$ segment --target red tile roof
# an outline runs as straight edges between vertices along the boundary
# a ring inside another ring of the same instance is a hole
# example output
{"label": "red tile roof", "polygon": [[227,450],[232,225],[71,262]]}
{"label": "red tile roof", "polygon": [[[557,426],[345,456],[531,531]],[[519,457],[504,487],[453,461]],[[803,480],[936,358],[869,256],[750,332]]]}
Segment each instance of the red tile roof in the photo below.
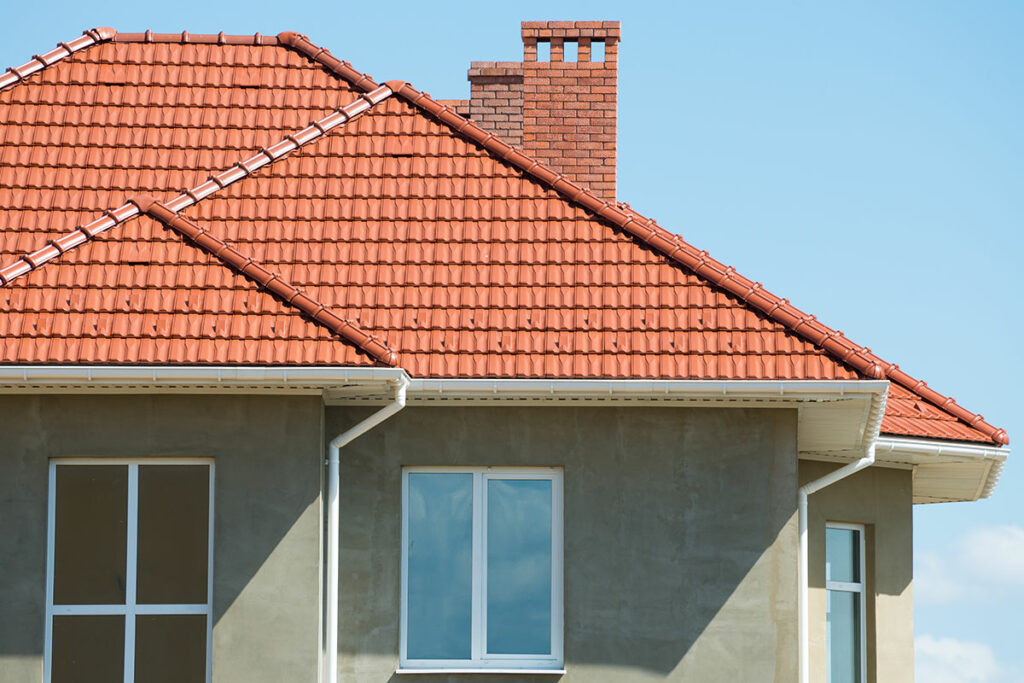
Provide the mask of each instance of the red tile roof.
{"label": "red tile roof", "polygon": [[[0,267],[6,323],[0,331],[0,363],[396,363],[417,376],[742,379],[828,379],[889,378],[894,384],[883,432],[1005,444],[1007,434],[625,206],[603,201],[403,82],[380,85],[295,33],[264,37],[121,34],[99,28],[17,70],[0,96]],[[137,216],[141,207],[187,240],[172,236]],[[283,337],[281,313],[298,311]],[[228,169],[201,182],[202,176],[219,167]],[[192,220],[177,214],[193,206]]]}

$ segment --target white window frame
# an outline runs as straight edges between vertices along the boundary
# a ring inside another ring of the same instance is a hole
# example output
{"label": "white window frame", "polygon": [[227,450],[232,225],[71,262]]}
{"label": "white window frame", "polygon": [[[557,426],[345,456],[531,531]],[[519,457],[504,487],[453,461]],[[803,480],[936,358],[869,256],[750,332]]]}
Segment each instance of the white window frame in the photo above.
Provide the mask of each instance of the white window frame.
{"label": "white window frame", "polygon": [[[49,466],[45,628],[44,683],[50,683],[52,670],[52,628],[54,616],[71,615],[125,615],[124,670],[123,683],[134,683],[135,669],[135,616],[140,615],[168,615],[201,614],[206,616],[206,682],[210,682],[212,674],[213,535],[214,531],[214,494],[215,466],[212,458],[185,457],[121,458],[68,457],[50,459]],[[56,484],[57,468],[64,465],[126,465],[128,469],[125,595],[125,604],[53,605],[56,508]],[[138,482],[138,465],[207,465],[209,472],[207,602],[203,604],[137,604]]]}
{"label": "white window frame", "polygon": [[[553,674],[564,673],[563,642],[564,609],[563,604],[563,473],[561,468],[435,467],[405,467],[402,471],[400,666],[397,673],[536,673]],[[409,659],[407,655],[408,565],[407,549],[409,538],[408,517],[409,475],[415,473],[473,474],[473,512],[472,535],[473,542],[471,648],[471,659],[459,660]],[[552,482],[552,516],[551,655],[491,655],[486,652],[486,626],[487,482],[492,479],[519,479],[548,480]]]}
{"label": "white window frame", "polygon": [[[866,584],[867,580],[866,569],[866,527],[862,524],[831,522],[826,522],[826,529],[837,529],[857,531],[859,564],[858,571],[860,582],[847,582],[831,581],[826,576],[826,602],[828,598],[828,592],[834,591],[855,593],[859,595],[859,611],[860,615],[859,634],[860,683],[867,683],[867,639]],[[830,681],[831,671],[831,649],[826,646],[826,677]]]}

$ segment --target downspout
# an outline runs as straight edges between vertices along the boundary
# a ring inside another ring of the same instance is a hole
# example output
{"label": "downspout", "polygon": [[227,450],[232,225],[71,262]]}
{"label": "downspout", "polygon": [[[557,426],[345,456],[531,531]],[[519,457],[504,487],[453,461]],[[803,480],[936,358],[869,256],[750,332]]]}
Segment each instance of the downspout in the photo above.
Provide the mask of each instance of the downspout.
{"label": "downspout", "polygon": [[887,391],[881,395],[872,396],[871,412],[865,432],[868,442],[865,456],[804,485],[799,490],[798,506],[799,528],[799,615],[799,683],[810,683],[809,628],[810,615],[809,600],[808,504],[808,496],[874,464],[876,447],[887,396]]}
{"label": "downspout", "polygon": [[406,392],[409,382],[408,378],[403,377],[393,383],[394,391],[393,400],[387,405],[351,428],[335,437],[328,445],[328,509],[327,532],[328,548],[327,561],[326,623],[327,683],[336,683],[338,679],[338,623],[339,601],[338,575],[339,571],[340,463],[340,449],[363,434],[385,421],[405,407],[406,401]]}

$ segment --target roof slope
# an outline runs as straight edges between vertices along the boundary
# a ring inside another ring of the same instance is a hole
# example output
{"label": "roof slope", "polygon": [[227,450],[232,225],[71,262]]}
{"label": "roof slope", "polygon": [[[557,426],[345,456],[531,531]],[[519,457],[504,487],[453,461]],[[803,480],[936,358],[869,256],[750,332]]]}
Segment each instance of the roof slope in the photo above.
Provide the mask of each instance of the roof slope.
{"label": "roof slope", "polygon": [[[95,56],[110,44],[83,49],[0,95],[0,118],[14,111],[15,145],[5,126],[0,127],[0,201],[15,220],[0,249],[0,275],[30,273],[5,285],[14,293],[54,271],[122,273],[140,261],[87,251],[106,240],[132,250],[127,223],[41,268],[58,250],[37,252],[46,258],[15,262],[10,254],[37,249],[51,236],[144,190],[177,210],[194,203],[190,213],[202,228],[256,261],[399,354],[397,362],[414,376],[774,379],[847,379],[888,377],[895,385],[883,432],[1004,444],[1006,434],[746,279],[624,206],[610,205],[540,165],[408,85],[396,82],[381,87],[296,34],[284,34],[271,45],[225,36],[201,37],[202,45],[183,44],[183,36],[150,38],[178,42],[128,43],[135,52]],[[283,122],[296,91],[321,97],[312,115],[353,103],[355,92],[373,93],[361,116],[325,134],[291,145],[279,126],[259,174],[239,173],[234,184],[219,182],[177,204],[165,201],[174,180],[186,185],[245,156],[241,145],[267,131],[261,122]],[[109,112],[118,95],[103,99],[76,70],[91,52],[97,63],[120,71],[123,81],[190,93],[182,101],[164,91],[155,112],[139,101],[119,116]],[[94,138],[66,132],[68,112],[41,134],[31,122],[60,97],[45,90],[71,79],[99,126]],[[48,352],[47,362],[189,362],[166,356],[105,357],[85,338],[62,354]],[[25,326],[4,335],[1,362],[41,362],[28,352],[41,341],[20,342]],[[45,308],[11,296],[5,306],[12,320],[46,315]],[[13,159],[39,178],[31,187],[1,182]],[[136,318],[146,310],[102,310],[104,316]],[[249,86],[224,84],[219,65]],[[258,80],[241,75],[254,60],[263,72]],[[176,277],[191,278],[192,263],[176,263]],[[241,97],[242,113],[218,104]],[[318,351],[297,362],[327,363]],[[187,128],[187,141],[176,139],[178,120]],[[221,116],[236,116],[236,126],[222,125]],[[164,288],[182,287],[181,280],[168,278]],[[251,85],[266,82],[272,98]],[[212,116],[195,115],[209,106]]]}

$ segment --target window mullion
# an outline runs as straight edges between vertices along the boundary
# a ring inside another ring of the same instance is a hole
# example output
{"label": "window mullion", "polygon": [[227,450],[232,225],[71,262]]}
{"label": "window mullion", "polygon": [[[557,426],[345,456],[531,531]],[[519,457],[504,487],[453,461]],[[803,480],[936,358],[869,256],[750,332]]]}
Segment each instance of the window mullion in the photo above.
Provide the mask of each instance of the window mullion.
{"label": "window mullion", "polygon": [[125,683],[134,683],[135,627],[137,567],[138,505],[138,463],[128,465],[127,538],[125,597],[125,612],[124,679]]}
{"label": "window mullion", "polygon": [[477,472],[473,474],[472,569],[471,657],[475,661],[482,660],[485,646],[486,617],[484,604],[486,592],[484,562],[486,541],[485,506],[484,500],[486,487],[483,473]]}
{"label": "window mullion", "polygon": [[52,664],[53,612],[54,575],[55,568],[54,564],[56,512],[56,464],[52,459],[49,463],[48,484],[48,513],[47,532],[46,605],[48,612],[46,616],[44,640],[44,661],[45,683],[50,683]]}

